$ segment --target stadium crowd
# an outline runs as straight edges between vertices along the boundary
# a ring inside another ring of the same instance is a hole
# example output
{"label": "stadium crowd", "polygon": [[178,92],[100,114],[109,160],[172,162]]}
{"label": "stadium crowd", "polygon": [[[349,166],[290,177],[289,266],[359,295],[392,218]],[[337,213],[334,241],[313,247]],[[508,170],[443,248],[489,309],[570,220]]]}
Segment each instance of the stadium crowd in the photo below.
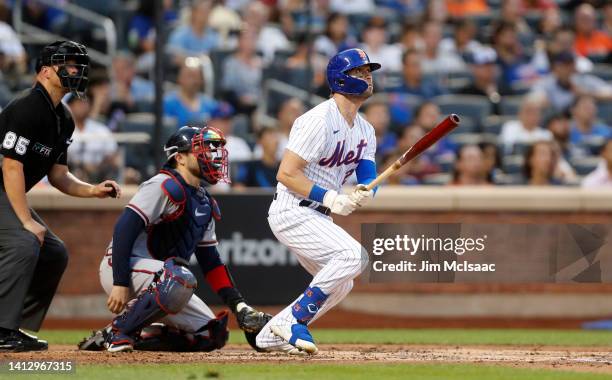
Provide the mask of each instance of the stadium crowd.
{"label": "stadium crowd", "polygon": [[[325,75],[327,60],[340,50],[359,46],[384,67],[375,73],[375,95],[367,102],[363,114],[376,130],[378,166],[386,166],[451,112],[462,116],[461,127],[388,179],[392,185],[559,185],[593,187],[612,186],[612,1],[534,0],[271,0],[260,1],[164,0],[165,50],[164,136],[184,124],[205,122],[222,130],[227,135],[233,187],[275,187],[275,175],[294,119],[329,95]],[[65,100],[73,112],[77,128],[69,154],[70,164],[86,180],[96,181],[114,174],[127,183],[137,183],[153,171],[151,145],[116,142],[113,132],[152,131],[154,80],[153,72],[155,39],[153,0],[80,0],[71,2],[113,19],[117,24],[119,50],[108,67],[98,64],[91,69],[87,101],[69,97]],[[31,59],[40,45],[23,43],[12,27],[12,0],[0,1],[0,105],[5,106],[14,94],[32,84]],[[45,6],[35,0],[23,1],[23,22],[97,48],[102,44],[95,28],[84,26],[62,11],[62,0],[57,0],[57,7]]]}

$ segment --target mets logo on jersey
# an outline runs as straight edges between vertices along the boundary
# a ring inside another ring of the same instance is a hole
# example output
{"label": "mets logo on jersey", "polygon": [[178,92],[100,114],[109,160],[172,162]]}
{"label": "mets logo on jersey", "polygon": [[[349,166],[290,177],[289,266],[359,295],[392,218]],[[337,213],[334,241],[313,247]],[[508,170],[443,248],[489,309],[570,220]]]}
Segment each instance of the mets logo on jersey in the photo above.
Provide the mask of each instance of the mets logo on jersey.
{"label": "mets logo on jersey", "polygon": [[367,140],[361,139],[358,145],[356,151],[350,150],[344,155],[345,150],[346,140],[338,141],[334,151],[330,157],[323,158],[318,162],[320,166],[328,167],[331,168],[335,166],[348,165],[353,163],[357,163],[360,159],[364,149],[367,145]]}

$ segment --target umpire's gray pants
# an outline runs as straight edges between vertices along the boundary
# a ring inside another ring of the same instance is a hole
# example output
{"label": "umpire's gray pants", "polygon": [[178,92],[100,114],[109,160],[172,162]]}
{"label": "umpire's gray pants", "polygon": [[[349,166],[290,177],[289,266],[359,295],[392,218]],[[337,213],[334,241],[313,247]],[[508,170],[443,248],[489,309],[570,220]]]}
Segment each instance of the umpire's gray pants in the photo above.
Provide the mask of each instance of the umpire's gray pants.
{"label": "umpire's gray pants", "polygon": [[39,330],[55,293],[68,261],[68,254],[62,241],[57,237],[34,211],[30,210],[34,219],[48,229],[42,247],[34,234],[24,229],[20,221],[13,210],[4,191],[0,188],[0,327],[10,329],[24,328],[35,331]]}

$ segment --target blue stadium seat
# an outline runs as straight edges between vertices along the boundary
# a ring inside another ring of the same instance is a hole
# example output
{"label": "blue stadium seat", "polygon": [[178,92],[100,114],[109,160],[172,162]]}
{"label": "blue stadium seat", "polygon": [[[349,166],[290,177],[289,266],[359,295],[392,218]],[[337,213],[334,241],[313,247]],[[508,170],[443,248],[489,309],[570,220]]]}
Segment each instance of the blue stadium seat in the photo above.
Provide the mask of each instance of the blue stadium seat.
{"label": "blue stadium seat", "polygon": [[476,132],[480,128],[486,117],[490,115],[492,111],[492,106],[488,99],[484,96],[462,95],[442,95],[432,99],[440,108],[442,114],[447,115],[453,113],[458,114],[462,119],[466,117],[471,118],[476,126]]}
{"label": "blue stadium seat", "polygon": [[483,134],[484,133],[490,134],[498,136],[501,132],[503,124],[510,120],[517,119],[513,116],[509,116],[489,115],[484,121],[482,125]]}
{"label": "blue stadium seat", "polygon": [[[134,168],[140,172],[144,177],[148,177],[154,174],[155,166],[153,149],[162,149],[162,146],[176,130],[176,122],[172,119],[165,117],[160,138],[160,146],[153,146],[153,143],[147,144],[125,144],[125,161],[126,165]],[[118,130],[121,132],[143,132],[153,136],[155,124],[155,118],[153,113],[132,113],[127,115],[126,119],[120,122]]]}

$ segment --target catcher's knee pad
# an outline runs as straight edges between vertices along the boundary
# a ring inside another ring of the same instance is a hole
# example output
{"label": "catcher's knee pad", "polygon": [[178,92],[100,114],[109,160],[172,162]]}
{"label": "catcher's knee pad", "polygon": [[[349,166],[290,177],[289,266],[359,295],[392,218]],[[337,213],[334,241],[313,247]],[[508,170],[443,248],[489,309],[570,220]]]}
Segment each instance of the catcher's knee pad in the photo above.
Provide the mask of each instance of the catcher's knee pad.
{"label": "catcher's knee pad", "polygon": [[[224,347],[229,337],[228,322],[229,313],[225,310],[217,314],[216,318],[211,320],[204,326],[197,331],[195,337],[195,341],[192,347],[192,351],[203,351],[207,352]],[[206,331],[209,334],[205,334]]]}
{"label": "catcher's knee pad", "polygon": [[193,294],[197,283],[193,274],[186,268],[187,262],[181,259],[171,258],[165,261],[162,269],[153,283],[134,300],[130,302],[127,310],[113,320],[112,326],[114,331],[118,331],[124,334],[131,335],[137,333],[145,326],[157,321],[168,314],[174,314],[180,311],[187,303]]}
{"label": "catcher's knee pad", "polygon": [[157,301],[162,310],[168,314],[175,314],[184,308],[192,296],[197,286],[197,281],[195,277],[188,268],[188,264],[185,260],[175,257],[167,259],[164,263],[163,271],[156,285]]}

